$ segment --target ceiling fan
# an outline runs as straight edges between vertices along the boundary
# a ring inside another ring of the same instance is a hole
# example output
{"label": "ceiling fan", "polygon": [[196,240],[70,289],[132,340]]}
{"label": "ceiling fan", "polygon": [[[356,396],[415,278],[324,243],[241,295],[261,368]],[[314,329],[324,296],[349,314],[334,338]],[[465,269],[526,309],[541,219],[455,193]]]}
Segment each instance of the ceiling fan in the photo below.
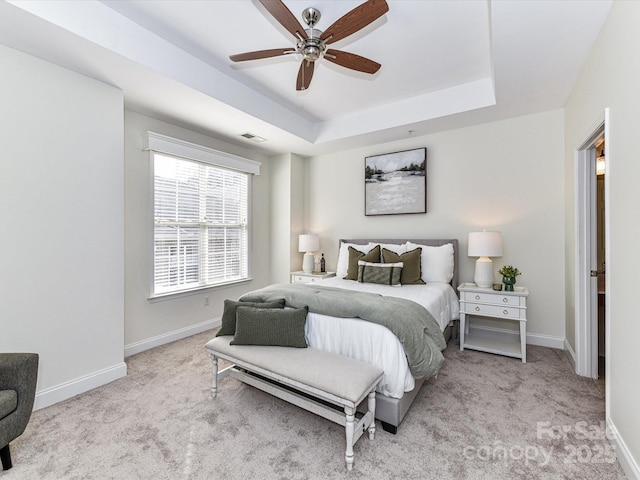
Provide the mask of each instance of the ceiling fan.
{"label": "ceiling fan", "polygon": [[259,0],[271,15],[296,38],[296,47],[254,51],[230,56],[231,60],[235,62],[268,58],[297,53],[303,57],[298,73],[296,84],[296,90],[306,90],[309,86],[313,76],[315,62],[322,58],[346,68],[370,74],[376,73],[382,65],[364,57],[344,51],[326,48],[328,44],[338,41],[362,29],[386,13],[389,9],[385,0],[369,0],[342,16],[323,32],[314,28],[320,18],[320,11],[312,7],[306,8],[301,14],[308,28],[304,29],[289,9],[281,0]]}

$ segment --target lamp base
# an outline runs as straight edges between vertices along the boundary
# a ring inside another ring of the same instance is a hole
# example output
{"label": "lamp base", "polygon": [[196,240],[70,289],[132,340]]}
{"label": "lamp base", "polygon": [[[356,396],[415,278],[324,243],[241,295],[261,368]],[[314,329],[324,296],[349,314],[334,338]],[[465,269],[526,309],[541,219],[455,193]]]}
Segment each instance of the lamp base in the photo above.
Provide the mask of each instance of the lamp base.
{"label": "lamp base", "polygon": [[488,257],[481,257],[476,261],[475,268],[474,279],[474,283],[478,286],[484,288],[489,288],[493,286],[494,280],[493,264],[492,260]]}
{"label": "lamp base", "polygon": [[303,258],[303,264],[302,268],[305,273],[312,273],[314,269],[315,265],[315,258],[313,254],[310,252],[306,252]]}

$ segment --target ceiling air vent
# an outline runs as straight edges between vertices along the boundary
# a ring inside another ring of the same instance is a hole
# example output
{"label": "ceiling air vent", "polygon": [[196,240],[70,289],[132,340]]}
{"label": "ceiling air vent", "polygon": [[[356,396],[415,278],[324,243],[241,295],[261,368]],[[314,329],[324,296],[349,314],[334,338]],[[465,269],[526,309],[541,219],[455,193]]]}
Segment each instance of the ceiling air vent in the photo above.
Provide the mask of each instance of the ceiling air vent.
{"label": "ceiling air vent", "polygon": [[246,133],[240,135],[240,136],[258,143],[264,142],[267,140],[266,139],[248,132]]}

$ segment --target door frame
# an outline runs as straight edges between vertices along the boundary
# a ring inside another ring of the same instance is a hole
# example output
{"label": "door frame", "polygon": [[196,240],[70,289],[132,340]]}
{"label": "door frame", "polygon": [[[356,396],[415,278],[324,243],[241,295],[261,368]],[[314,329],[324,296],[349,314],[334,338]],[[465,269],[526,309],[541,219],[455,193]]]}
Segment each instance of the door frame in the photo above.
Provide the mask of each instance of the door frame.
{"label": "door frame", "polygon": [[[576,220],[575,257],[575,336],[576,374],[597,379],[598,369],[597,332],[597,278],[590,276],[597,245],[595,235],[595,200],[596,196],[595,167],[596,159],[595,144],[597,139],[604,135],[606,164],[604,205],[605,211],[605,263],[607,270],[610,270],[609,211],[609,184],[611,161],[609,109],[607,107],[584,137],[584,141],[575,152],[574,159],[575,183],[575,216]],[[610,301],[605,303],[605,356],[609,359]],[[605,380],[606,384],[606,407],[608,412],[609,404],[608,398],[610,377],[609,370],[609,362],[606,362]],[[608,271],[605,278],[605,291],[610,292],[610,276]]]}

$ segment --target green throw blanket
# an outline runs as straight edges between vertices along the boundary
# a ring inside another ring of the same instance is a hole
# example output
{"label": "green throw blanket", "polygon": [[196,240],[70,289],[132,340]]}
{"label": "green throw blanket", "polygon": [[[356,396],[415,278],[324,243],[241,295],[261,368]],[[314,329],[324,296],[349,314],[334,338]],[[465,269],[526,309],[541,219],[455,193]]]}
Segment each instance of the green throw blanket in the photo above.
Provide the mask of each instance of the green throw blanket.
{"label": "green throw blanket", "polygon": [[358,318],[385,326],[395,334],[403,346],[412,375],[416,378],[430,378],[436,375],[445,359],[440,351],[446,349],[446,343],[438,324],[431,314],[422,306],[410,300],[376,294],[305,284],[276,284],[245,294],[239,300],[244,301],[272,302],[277,299],[285,298],[286,306],[297,308],[308,306],[310,312],[344,318]]}

